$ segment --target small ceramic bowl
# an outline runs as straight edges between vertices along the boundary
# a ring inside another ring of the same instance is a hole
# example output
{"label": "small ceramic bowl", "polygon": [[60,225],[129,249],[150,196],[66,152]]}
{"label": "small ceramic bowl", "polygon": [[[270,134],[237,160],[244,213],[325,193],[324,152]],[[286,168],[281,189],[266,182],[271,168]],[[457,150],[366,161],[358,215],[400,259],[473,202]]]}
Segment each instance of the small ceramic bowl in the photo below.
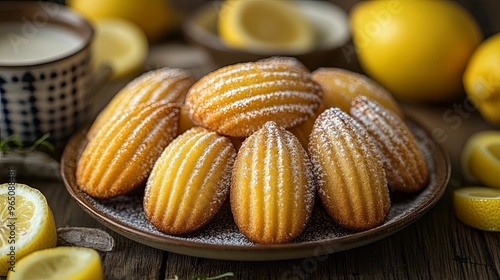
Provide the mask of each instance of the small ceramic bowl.
{"label": "small ceramic bowl", "polygon": [[[294,1],[299,9],[312,24],[317,34],[318,41],[316,47],[309,52],[291,55],[298,59],[307,67],[311,70],[321,67],[339,67],[348,68],[352,59],[348,56],[352,54],[351,49],[348,45],[350,41],[350,31],[348,21],[348,16],[345,10],[327,1]],[[187,17],[182,27],[184,33],[188,41],[200,46],[208,52],[217,66],[223,66],[241,62],[253,61],[264,58],[277,55],[288,55],[284,53],[257,53],[247,50],[235,49],[227,46],[221,39],[218,34],[217,27],[217,18],[219,7],[214,1],[203,6]]]}

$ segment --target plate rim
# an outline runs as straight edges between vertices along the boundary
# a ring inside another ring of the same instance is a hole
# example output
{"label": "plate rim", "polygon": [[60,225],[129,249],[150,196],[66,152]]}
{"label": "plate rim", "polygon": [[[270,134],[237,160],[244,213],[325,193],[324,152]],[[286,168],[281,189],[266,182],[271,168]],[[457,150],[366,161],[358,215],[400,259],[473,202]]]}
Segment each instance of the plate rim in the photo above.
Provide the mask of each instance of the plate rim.
{"label": "plate rim", "polygon": [[414,210],[403,216],[394,222],[363,231],[354,233],[334,239],[317,240],[308,242],[267,245],[254,244],[250,245],[236,245],[203,243],[166,236],[161,236],[154,233],[136,228],[133,228],[112,216],[103,213],[94,207],[91,202],[78,194],[77,186],[73,186],[67,176],[77,176],[71,173],[72,167],[76,170],[76,155],[81,153],[82,141],[86,141],[85,129],[78,130],[68,141],[61,156],[60,174],[66,189],[74,201],[90,216],[109,229],[129,239],[151,247],[175,253],[197,257],[224,260],[257,261],[280,260],[314,257],[343,251],[363,246],[382,239],[403,229],[415,222],[427,212],[438,202],[445,192],[451,176],[451,160],[447,151],[430,137],[427,129],[408,116],[405,120],[424,132],[426,137],[430,140],[434,147],[431,159],[435,164],[439,164],[446,171],[442,174],[437,174],[436,181],[441,183],[437,189]]}

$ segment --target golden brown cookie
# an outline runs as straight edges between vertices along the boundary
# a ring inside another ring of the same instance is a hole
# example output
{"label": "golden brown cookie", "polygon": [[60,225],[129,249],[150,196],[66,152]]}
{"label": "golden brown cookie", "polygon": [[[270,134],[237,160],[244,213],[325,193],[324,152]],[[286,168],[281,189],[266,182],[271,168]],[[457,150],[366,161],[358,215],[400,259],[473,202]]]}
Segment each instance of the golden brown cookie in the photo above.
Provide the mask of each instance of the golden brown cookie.
{"label": "golden brown cookie", "polygon": [[403,192],[413,192],[421,190],[427,185],[429,178],[429,170],[424,156],[415,138],[403,120],[393,113],[374,101],[364,96],[360,96],[353,100],[351,111],[352,116],[365,127],[374,140],[381,152],[389,184],[393,188]]}
{"label": "golden brown cookie", "polygon": [[118,116],[140,104],[146,103],[159,102],[157,101],[176,103],[183,103],[189,87],[194,83],[194,78],[187,72],[181,69],[175,68],[162,68],[156,70],[150,71],[134,79],[115,95],[108,105],[101,111],[93,123],[87,134],[87,139],[92,139],[98,131],[103,127],[105,123],[111,121]]}
{"label": "golden brown cookie", "polygon": [[351,102],[357,95],[364,95],[370,97],[378,102],[401,117],[404,117],[403,112],[399,105],[390,92],[374,81],[366,76],[362,74],[339,68],[319,68],[312,72],[312,79],[320,85],[323,93],[324,108],[337,107],[348,113],[349,113]]}
{"label": "golden brown cookie", "polygon": [[265,61],[242,63],[223,67],[203,77],[191,87],[186,98],[186,103],[189,115],[194,123],[224,135],[239,137],[245,137],[260,129],[267,121],[274,121],[279,125],[287,128],[300,124],[313,115],[321,103],[321,93],[320,88],[311,78],[310,74],[289,63],[277,62],[270,59]]}
{"label": "golden brown cookie", "polygon": [[144,208],[147,219],[159,230],[167,234],[178,235],[195,231],[209,222],[219,210],[229,194],[232,170],[236,152],[231,142],[228,138],[200,127],[195,127],[178,136],[165,150],[156,163],[147,182],[144,200]]}
{"label": "golden brown cookie", "polygon": [[293,57],[281,56],[272,56],[272,57],[261,59],[256,62],[271,63],[278,63],[286,65],[292,67],[296,68],[298,70],[306,72],[310,72],[310,70],[301,62],[297,59]]}
{"label": "golden brown cookie", "polygon": [[163,150],[173,139],[177,133],[178,118],[180,109],[178,105],[155,102],[150,104],[143,104],[138,106],[119,117],[115,121],[106,123],[89,142],[83,151],[77,163],[76,174],[77,183],[81,189],[92,197],[105,199],[127,194],[137,189],[144,183],[157,159]]}
{"label": "golden brown cookie", "polygon": [[267,122],[262,128],[247,138],[240,148],[235,162],[230,197],[231,207],[234,219],[241,232],[251,241],[262,244],[275,244],[288,242],[296,238],[304,229],[311,215],[315,197],[315,190],[310,163],[307,153],[293,134],[273,122]]}
{"label": "golden brown cookie", "polygon": [[312,130],[309,143],[309,150],[316,180],[319,186],[318,194],[323,204],[330,215],[335,221],[345,228],[358,231],[365,230],[381,225],[384,221],[390,209],[390,200],[386,177],[379,151],[371,139],[367,131],[349,115],[338,108],[329,108],[319,115]]}

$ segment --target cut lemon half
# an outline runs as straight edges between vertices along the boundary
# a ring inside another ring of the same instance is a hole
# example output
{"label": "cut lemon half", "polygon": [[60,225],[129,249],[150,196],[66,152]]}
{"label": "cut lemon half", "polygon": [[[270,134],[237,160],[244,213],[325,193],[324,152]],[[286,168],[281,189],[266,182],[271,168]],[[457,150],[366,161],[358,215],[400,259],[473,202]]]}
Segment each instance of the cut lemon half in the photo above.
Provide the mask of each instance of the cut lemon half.
{"label": "cut lemon half", "polygon": [[257,53],[266,53],[293,54],[306,52],[313,48],[315,44],[315,34],[313,26],[294,4],[293,1],[281,0],[232,0],[223,2],[220,9],[218,20],[218,29],[221,39],[229,46],[235,48],[248,50]]}
{"label": "cut lemon half", "polygon": [[500,231],[500,189],[497,189],[485,187],[464,187],[454,191],[454,207],[456,215],[462,222],[468,225],[482,230],[491,231]]}
{"label": "cut lemon half", "polygon": [[0,225],[0,275],[5,276],[9,270],[16,270],[19,261],[24,257],[34,251],[47,248],[56,247],[57,239],[56,227],[53,215],[42,193],[38,190],[23,184],[11,183],[0,185],[0,214],[2,223]]}
{"label": "cut lemon half", "polygon": [[98,252],[93,249],[78,247],[63,247],[40,250],[29,255],[19,262],[14,272],[8,272],[7,280],[35,279],[44,280],[91,280],[99,280],[104,279],[101,260]]}
{"label": "cut lemon half", "polygon": [[471,182],[476,182],[478,181],[488,186],[493,187],[500,188],[500,131],[484,131],[472,135],[466,142],[461,154],[461,166],[465,179]]}
{"label": "cut lemon half", "polygon": [[123,19],[115,18],[102,18],[94,21],[95,33],[95,38],[93,44],[93,59],[96,69],[106,65],[111,67],[114,79],[133,75],[141,70],[148,54],[149,46],[148,40],[144,32],[138,26],[131,22]]}

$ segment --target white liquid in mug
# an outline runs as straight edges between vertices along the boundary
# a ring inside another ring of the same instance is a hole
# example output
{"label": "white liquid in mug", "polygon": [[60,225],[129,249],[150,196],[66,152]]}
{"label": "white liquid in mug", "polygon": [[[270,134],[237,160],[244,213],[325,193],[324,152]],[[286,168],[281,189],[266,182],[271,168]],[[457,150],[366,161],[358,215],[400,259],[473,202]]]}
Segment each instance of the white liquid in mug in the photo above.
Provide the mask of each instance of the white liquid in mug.
{"label": "white liquid in mug", "polygon": [[0,66],[23,66],[48,62],[62,58],[77,51],[82,48],[85,42],[79,35],[63,27],[52,24],[45,24],[41,26],[30,25],[30,22],[4,22],[0,24]]}

